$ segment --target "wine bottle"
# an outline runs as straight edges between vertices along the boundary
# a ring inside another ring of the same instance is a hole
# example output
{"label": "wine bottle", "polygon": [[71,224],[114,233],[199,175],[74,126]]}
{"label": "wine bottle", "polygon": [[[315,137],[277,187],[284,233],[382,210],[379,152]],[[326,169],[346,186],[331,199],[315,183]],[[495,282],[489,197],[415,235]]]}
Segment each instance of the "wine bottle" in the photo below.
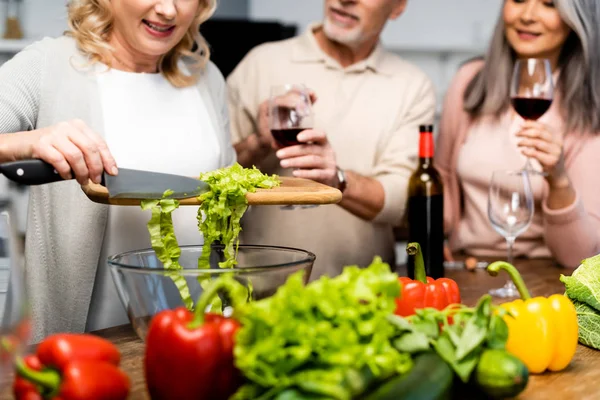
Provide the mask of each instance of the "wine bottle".
{"label": "wine bottle", "polygon": [[[421,247],[427,276],[437,279],[444,276],[443,257],[444,238],[443,223],[443,185],[440,175],[433,165],[434,149],[433,125],[421,125],[419,143],[419,164],[417,169],[411,176],[409,180],[408,194],[407,219],[409,231],[409,242],[419,242]],[[414,280],[414,260],[409,256],[407,266],[408,276]]]}

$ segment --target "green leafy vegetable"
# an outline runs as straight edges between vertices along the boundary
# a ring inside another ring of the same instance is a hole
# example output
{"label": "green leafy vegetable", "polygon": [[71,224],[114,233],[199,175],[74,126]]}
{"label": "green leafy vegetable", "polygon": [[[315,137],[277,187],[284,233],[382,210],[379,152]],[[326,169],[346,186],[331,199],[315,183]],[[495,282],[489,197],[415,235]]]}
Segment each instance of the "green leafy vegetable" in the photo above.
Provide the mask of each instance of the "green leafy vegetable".
{"label": "green leafy vegetable", "polygon": [[565,284],[566,290],[566,294],[573,302],[577,312],[579,332],[579,342],[583,344],[596,349],[600,349],[600,254],[593,257],[583,260],[581,265],[569,276],[561,275],[560,280]]}
{"label": "green leafy vegetable", "polygon": [[239,241],[238,237],[241,230],[240,221],[248,206],[246,196],[247,192],[255,192],[256,188],[272,188],[279,185],[280,181],[276,175],[271,176],[263,174],[256,168],[244,168],[237,163],[232,166],[201,174],[199,179],[209,184],[210,190],[199,197],[202,202],[198,212],[198,226],[204,237],[203,253],[198,262],[199,268],[210,268],[210,257],[213,243],[217,241],[224,246],[223,254],[224,260],[219,262],[219,268],[232,268],[236,263],[237,245]]}
{"label": "green leafy vegetable", "polygon": [[[416,310],[416,314],[406,318],[393,315],[388,316],[388,320],[397,329],[397,334],[393,344],[399,351],[408,352],[413,354],[432,349],[436,351],[451,367],[459,378],[465,383],[469,381],[470,377],[478,362],[481,354],[485,348],[497,348],[504,349],[508,338],[508,328],[502,317],[506,314],[504,310],[491,304],[491,299],[490,295],[485,295],[479,301],[475,308],[461,306],[439,310],[428,308]],[[450,316],[453,321],[449,322]]]}
{"label": "green leafy vegetable", "polygon": [[[151,245],[155,252],[158,259],[162,262],[165,269],[170,270],[177,271],[182,269],[179,260],[181,253],[175,234],[172,219],[172,212],[179,207],[179,201],[175,199],[167,199],[174,192],[167,190],[163,195],[163,199],[157,200],[145,200],[141,202],[141,207],[144,211],[150,209],[152,213],[151,217],[147,225],[150,235]],[[171,274],[166,273],[173,281],[178,289],[183,302],[187,309],[193,310],[193,301],[185,277],[175,272]]]}
{"label": "green leafy vegetable", "polygon": [[600,254],[583,261],[581,265],[573,272],[571,276],[567,276],[561,275],[560,280],[566,285],[566,294],[570,299],[585,303],[600,312]]}
{"label": "green leafy vegetable", "polygon": [[350,399],[363,392],[374,381],[407,372],[413,366],[410,355],[394,348],[391,341],[396,329],[386,318],[395,310],[395,299],[400,293],[400,284],[396,275],[390,271],[390,267],[377,257],[369,267],[362,269],[357,266],[348,266],[335,278],[323,277],[305,286],[302,271],[292,275],[272,297],[246,304],[236,310],[235,317],[243,324],[236,337],[235,355],[236,365],[250,382],[237,392],[233,399],[285,399],[308,398]]}
{"label": "green leafy vegetable", "polygon": [[579,342],[585,345],[596,349],[600,349],[600,314],[596,310],[584,303],[575,300],[573,302],[577,312],[579,332]]}

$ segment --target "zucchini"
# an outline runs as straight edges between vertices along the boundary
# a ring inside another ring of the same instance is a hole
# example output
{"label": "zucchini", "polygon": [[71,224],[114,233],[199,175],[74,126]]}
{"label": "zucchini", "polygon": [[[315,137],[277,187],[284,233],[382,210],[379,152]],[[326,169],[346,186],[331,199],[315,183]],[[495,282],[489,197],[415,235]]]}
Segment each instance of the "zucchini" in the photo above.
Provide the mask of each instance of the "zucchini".
{"label": "zucchini", "polygon": [[449,399],[452,392],[453,372],[449,365],[435,352],[426,352],[415,356],[413,368],[408,373],[388,379],[365,396],[360,398],[366,400],[436,400]]}
{"label": "zucchini", "polygon": [[521,360],[505,350],[499,349],[488,349],[483,352],[481,356],[475,371],[475,384],[489,397],[495,399],[511,398],[516,396],[524,390],[528,382],[528,370]]}

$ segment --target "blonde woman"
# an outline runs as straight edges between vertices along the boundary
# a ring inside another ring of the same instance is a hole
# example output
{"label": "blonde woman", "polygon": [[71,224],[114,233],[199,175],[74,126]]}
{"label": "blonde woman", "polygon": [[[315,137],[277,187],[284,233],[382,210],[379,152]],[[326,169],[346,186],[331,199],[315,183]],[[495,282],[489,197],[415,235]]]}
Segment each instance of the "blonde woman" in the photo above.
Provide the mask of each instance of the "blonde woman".
{"label": "blonde woman", "polygon": [[[64,178],[73,175],[74,180],[31,188],[29,212],[26,234],[26,260],[27,286],[33,310],[34,341],[57,331],[81,332],[104,328],[129,322],[107,270],[106,256],[117,253],[151,246],[146,226],[149,216],[136,207],[109,207],[89,202],[78,185],[90,179],[99,183],[101,171],[118,174],[117,166],[192,176],[201,172],[232,164],[236,158],[229,137],[224,80],[215,66],[208,61],[208,47],[199,35],[199,25],[211,16],[215,8],[215,0],[72,0],[68,6],[69,31],[62,37],[42,40],[28,47],[0,68],[0,133],[0,162],[18,159],[41,158],[51,163]],[[202,240],[196,226],[195,208],[182,207],[173,215],[181,244],[197,244]]]}
{"label": "blonde woman", "polygon": [[[537,168],[546,172],[545,177],[535,175],[531,178],[535,199],[535,213],[530,227],[515,242],[515,255],[529,257],[553,257],[563,266],[574,268],[584,259],[600,252],[600,193],[597,174],[600,169],[600,49],[600,2],[592,0],[505,0],[486,59],[469,62],[461,68],[448,91],[441,120],[439,146],[435,160],[445,182],[445,223],[450,235],[451,249],[481,256],[506,257],[506,241],[493,230],[487,218],[487,195],[492,171],[502,169],[521,169],[525,163],[525,157],[529,157]],[[537,121],[524,121],[511,109],[509,91],[512,71],[516,59],[530,57],[550,59],[557,90],[551,108]]]}

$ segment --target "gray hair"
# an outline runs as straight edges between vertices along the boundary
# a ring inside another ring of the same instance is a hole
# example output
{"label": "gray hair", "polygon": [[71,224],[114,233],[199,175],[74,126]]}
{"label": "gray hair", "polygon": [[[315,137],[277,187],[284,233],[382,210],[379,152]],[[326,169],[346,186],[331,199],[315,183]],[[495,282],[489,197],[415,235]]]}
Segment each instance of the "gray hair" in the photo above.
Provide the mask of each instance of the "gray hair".
{"label": "gray hair", "polygon": [[[600,132],[600,0],[555,0],[556,7],[563,21],[573,30],[563,45],[558,62],[561,71],[557,84],[557,90],[561,97],[560,106],[561,115],[564,119],[566,131],[577,131],[593,133]],[[514,51],[510,46],[505,36],[505,26],[501,12],[485,60],[485,65],[470,82],[464,93],[464,108],[474,118],[484,115],[500,116],[510,105],[510,86],[513,67],[517,57]]]}

